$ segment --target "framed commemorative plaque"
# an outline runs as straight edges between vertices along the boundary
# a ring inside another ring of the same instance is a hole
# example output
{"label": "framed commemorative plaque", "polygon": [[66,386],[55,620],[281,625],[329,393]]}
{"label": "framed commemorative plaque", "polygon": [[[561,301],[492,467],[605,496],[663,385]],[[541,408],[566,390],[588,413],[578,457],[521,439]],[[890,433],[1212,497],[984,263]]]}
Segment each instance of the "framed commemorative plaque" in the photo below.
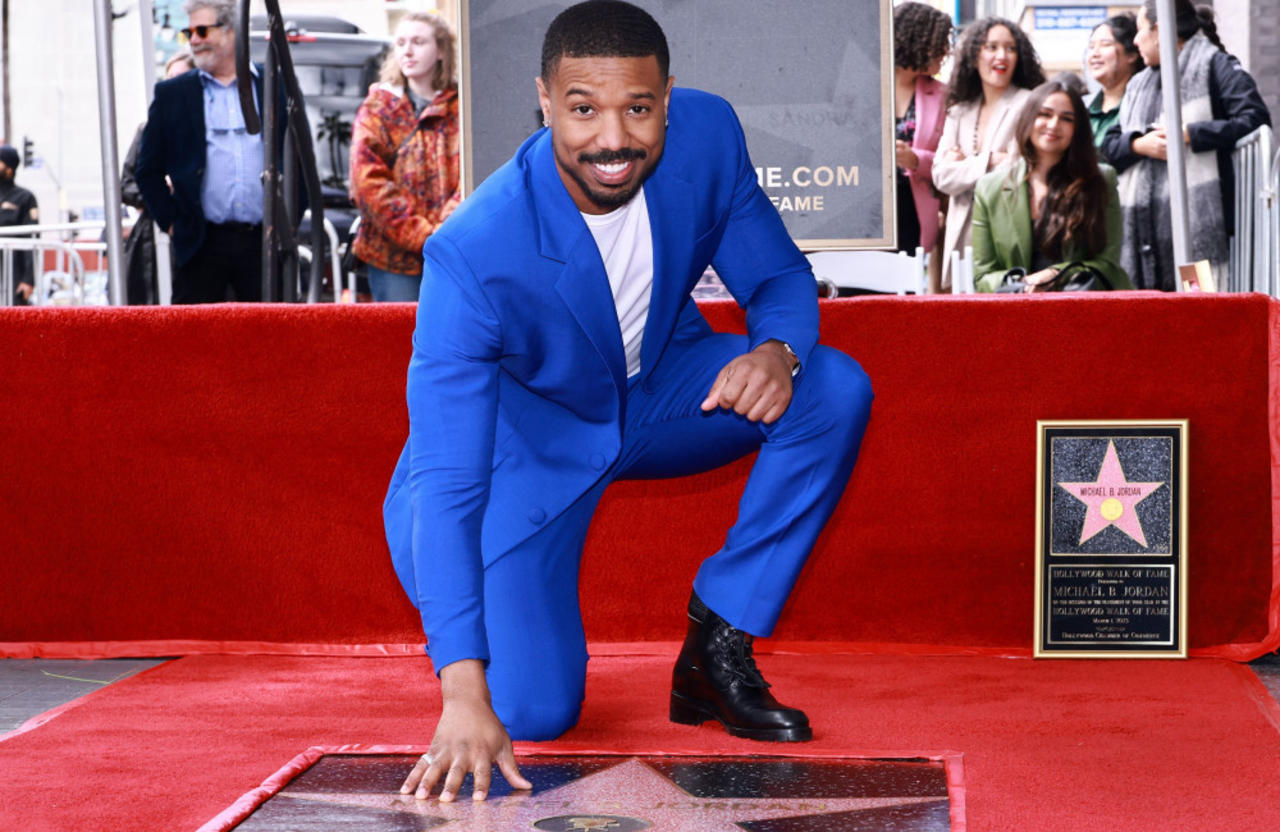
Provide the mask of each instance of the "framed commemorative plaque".
{"label": "framed commemorative plaque", "polygon": [[1039,421],[1037,442],[1035,656],[1074,658],[1186,658],[1187,420],[1132,420],[1128,421]]}

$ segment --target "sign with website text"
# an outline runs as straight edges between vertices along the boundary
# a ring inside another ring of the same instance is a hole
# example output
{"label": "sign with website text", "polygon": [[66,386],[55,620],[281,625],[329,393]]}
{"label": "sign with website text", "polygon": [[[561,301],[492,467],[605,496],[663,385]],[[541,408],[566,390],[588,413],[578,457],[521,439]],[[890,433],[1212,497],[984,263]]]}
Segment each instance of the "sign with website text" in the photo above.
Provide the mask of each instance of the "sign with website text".
{"label": "sign with website text", "polygon": [[[654,16],[667,35],[675,85],[710,91],[730,101],[742,123],[758,181],[779,212],[791,235],[803,249],[895,247],[891,0],[802,0],[782,6],[733,0],[633,0]],[[519,143],[542,126],[534,79],[539,74],[542,37],[553,18],[571,3],[534,0],[460,0],[464,190],[468,194],[513,154]]]}

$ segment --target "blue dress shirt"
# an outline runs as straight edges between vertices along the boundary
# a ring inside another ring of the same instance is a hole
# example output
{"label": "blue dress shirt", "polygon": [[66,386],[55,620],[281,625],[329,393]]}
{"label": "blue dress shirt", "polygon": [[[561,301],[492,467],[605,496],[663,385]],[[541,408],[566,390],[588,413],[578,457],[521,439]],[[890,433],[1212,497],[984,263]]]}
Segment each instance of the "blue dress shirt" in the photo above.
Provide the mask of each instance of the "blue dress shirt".
{"label": "blue dress shirt", "polygon": [[[225,85],[201,69],[199,73],[202,82],[206,136],[206,164],[201,190],[201,201],[205,219],[212,223],[239,222],[258,224],[262,222],[262,186],[263,156],[261,134],[250,134],[246,129],[235,82]],[[256,66],[250,70],[257,75]]]}

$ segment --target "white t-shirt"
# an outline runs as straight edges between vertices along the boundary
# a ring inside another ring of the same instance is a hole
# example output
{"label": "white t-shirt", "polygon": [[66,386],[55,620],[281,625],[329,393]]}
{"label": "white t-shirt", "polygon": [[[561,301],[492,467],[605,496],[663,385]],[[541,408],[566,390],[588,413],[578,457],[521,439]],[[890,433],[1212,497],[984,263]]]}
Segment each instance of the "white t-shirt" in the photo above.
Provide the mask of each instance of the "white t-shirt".
{"label": "white t-shirt", "polygon": [[611,212],[602,215],[582,214],[596,242],[608,276],[621,332],[629,378],[640,371],[642,338],[649,308],[653,277],[653,249],[651,229],[644,192],[641,188],[630,201]]}

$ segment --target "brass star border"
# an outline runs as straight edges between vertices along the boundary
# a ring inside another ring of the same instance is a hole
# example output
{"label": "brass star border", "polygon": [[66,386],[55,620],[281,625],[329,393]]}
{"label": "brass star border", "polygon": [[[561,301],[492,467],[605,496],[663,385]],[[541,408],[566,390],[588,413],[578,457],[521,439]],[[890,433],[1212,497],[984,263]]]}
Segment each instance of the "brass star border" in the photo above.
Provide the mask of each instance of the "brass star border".
{"label": "brass star border", "polygon": [[457,801],[448,804],[401,795],[397,788],[422,749],[405,746],[342,746],[309,748],[198,831],[261,832],[302,828],[388,832],[442,828],[450,830],[608,830],[615,832],[644,829],[701,832],[712,830],[749,830],[755,832],[892,828],[906,832],[964,832],[963,757],[953,752],[920,755],[704,756],[580,753],[526,753],[518,743],[517,754],[523,772],[536,786],[531,792],[513,792],[496,773],[488,801],[470,801],[470,777]]}

